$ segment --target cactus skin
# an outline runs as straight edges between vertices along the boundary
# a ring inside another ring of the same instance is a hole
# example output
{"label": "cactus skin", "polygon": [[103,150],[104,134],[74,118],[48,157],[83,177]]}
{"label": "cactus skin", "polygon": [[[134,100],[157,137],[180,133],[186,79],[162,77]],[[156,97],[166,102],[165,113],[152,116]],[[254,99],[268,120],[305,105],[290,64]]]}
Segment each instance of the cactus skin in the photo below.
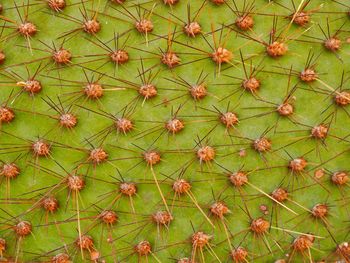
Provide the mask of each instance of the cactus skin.
{"label": "cactus skin", "polygon": [[[0,37],[0,206],[0,260],[25,262],[139,262],[187,262],[261,262],[350,261],[348,212],[349,188],[349,97],[350,40],[349,2],[342,0],[336,1],[320,0],[295,2],[295,8],[290,0],[275,1],[255,0],[253,9],[239,1],[194,0],[189,1],[75,0],[5,1],[0,2],[1,21],[4,29]],[[275,32],[280,38],[268,42],[273,27],[274,15],[277,20]],[[190,21],[187,15],[190,2]]]}

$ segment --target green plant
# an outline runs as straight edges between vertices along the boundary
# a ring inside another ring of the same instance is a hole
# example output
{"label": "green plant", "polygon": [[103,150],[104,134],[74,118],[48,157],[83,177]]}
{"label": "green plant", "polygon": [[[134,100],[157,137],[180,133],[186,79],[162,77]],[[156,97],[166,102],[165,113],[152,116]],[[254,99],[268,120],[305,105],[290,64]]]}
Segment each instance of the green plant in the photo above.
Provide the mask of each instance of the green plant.
{"label": "green plant", "polygon": [[349,71],[349,4],[344,0],[278,0],[274,1],[196,0],[139,0],[29,0],[25,1],[4,1],[1,7],[0,100],[0,155],[1,201],[0,250],[1,262],[183,262],[287,262],[350,261],[349,235],[349,164]]}

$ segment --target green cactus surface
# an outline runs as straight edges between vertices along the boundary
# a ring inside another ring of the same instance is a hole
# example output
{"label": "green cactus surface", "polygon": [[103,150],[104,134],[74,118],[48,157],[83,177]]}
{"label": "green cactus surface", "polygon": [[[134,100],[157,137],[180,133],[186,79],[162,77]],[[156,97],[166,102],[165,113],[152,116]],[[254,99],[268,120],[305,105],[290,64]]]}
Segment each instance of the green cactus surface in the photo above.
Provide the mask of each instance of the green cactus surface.
{"label": "green cactus surface", "polygon": [[350,156],[350,2],[345,0],[58,0],[1,0],[0,8],[0,262],[172,262],[176,263],[233,262],[350,262],[350,208],[349,204]]}

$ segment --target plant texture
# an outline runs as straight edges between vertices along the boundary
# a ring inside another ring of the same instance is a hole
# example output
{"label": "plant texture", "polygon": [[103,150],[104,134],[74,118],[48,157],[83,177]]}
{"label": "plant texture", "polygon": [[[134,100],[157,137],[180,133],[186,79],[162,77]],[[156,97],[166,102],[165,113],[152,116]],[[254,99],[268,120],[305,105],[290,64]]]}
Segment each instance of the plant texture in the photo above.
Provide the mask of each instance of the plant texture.
{"label": "plant texture", "polygon": [[223,262],[350,262],[349,216],[350,100],[350,3],[345,0],[40,0],[2,0],[0,7],[0,262],[173,262],[178,263]]}

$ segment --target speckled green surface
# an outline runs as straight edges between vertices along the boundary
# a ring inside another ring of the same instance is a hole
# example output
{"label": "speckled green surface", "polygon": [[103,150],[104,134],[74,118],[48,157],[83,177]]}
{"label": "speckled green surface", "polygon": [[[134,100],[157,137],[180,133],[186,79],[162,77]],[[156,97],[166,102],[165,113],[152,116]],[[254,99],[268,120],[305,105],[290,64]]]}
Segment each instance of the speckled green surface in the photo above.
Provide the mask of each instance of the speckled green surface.
{"label": "speckled green surface", "polygon": [[[57,187],[62,178],[79,166],[78,173],[85,176],[86,186],[79,194],[80,229],[93,237],[96,250],[100,252],[99,262],[146,262],[146,257],[138,257],[132,247],[143,239],[151,242],[154,251],[147,258],[149,262],[175,262],[182,257],[190,257],[193,249],[191,242],[192,231],[203,231],[213,236],[209,244],[218,258],[205,246],[203,259],[198,249],[195,260],[209,262],[231,262],[229,244],[221,221],[209,214],[209,207],[216,200],[224,200],[231,212],[223,219],[230,233],[230,241],[233,247],[243,246],[249,251],[247,262],[271,262],[283,258],[292,262],[334,260],[338,257],[334,252],[337,245],[348,240],[349,224],[349,186],[336,187],[329,178],[334,171],[349,170],[349,139],[343,140],[349,133],[349,116],[344,108],[337,107],[332,100],[332,90],[339,88],[344,71],[343,91],[349,86],[349,18],[346,13],[350,7],[345,1],[313,0],[304,10],[313,10],[310,23],[304,27],[293,25],[288,17],[293,11],[292,1],[255,1],[254,29],[244,34],[268,41],[274,17],[278,20],[276,32],[283,32],[288,40],[288,54],[275,60],[266,55],[264,46],[243,36],[235,26],[225,27],[234,23],[236,16],[225,4],[217,6],[209,1],[205,4],[197,19],[202,26],[203,34],[194,38],[189,38],[181,32],[183,24],[174,18],[186,19],[188,2],[193,16],[204,1],[180,1],[170,8],[161,1],[126,1],[122,7],[105,0],[80,2],[75,0],[68,0],[68,5],[60,14],[47,9],[45,1],[29,0],[29,4],[16,1],[18,11],[22,16],[29,5],[28,20],[36,24],[39,31],[30,41],[30,50],[25,39],[18,35],[8,38],[16,29],[4,28],[0,45],[7,59],[0,69],[0,103],[5,102],[11,95],[8,106],[14,109],[16,116],[14,122],[1,124],[0,147],[0,161],[11,162],[21,155],[16,161],[22,173],[8,185],[2,175],[0,188],[1,210],[0,234],[8,243],[2,257],[20,262],[49,262],[54,255],[64,252],[70,255],[73,262],[89,262],[89,253],[85,251],[84,258],[74,242],[79,238],[76,200],[63,185]],[[141,160],[141,149],[159,149],[162,160],[154,169],[169,207],[173,203],[172,178],[177,179],[182,168],[192,160],[183,177],[192,183],[192,192],[202,209],[215,222],[215,230],[187,195],[175,200],[172,212],[174,219],[167,228],[155,226],[150,217],[153,212],[165,209],[149,168]],[[118,170],[126,181],[137,182],[138,195],[132,198],[136,213],[132,212],[129,199],[123,196],[112,207],[119,216],[118,223],[109,228],[96,218],[101,210],[109,208],[117,194],[120,177]],[[102,143],[91,137],[112,124],[112,120],[94,112],[104,112],[120,116],[126,105],[134,106],[131,117],[135,123],[135,130],[125,136],[113,130]],[[81,32],[64,37],[64,33],[80,26],[76,23],[65,19],[66,15],[80,19],[83,5],[90,16],[96,10],[103,29],[93,37]],[[154,82],[158,89],[158,97],[143,102],[135,89],[121,80],[141,84],[138,71],[141,67],[141,59],[145,69],[157,73]],[[59,127],[56,120],[49,117],[57,115],[45,102],[49,97],[57,103],[59,99],[77,115],[78,124],[71,132]],[[93,55],[107,53],[94,43],[103,42],[114,48],[113,34],[120,35],[120,45],[126,41],[125,49],[129,52],[130,61],[116,68],[106,57]],[[213,52],[206,41],[213,45],[213,35],[218,44],[221,32],[223,40],[227,37],[226,48],[234,53],[232,65],[222,65],[220,74],[215,63],[204,53],[195,49]],[[244,77],[240,50],[248,70],[250,64],[264,68],[257,75],[262,87],[255,96],[242,90],[239,79]],[[207,77],[208,97],[196,102],[187,93],[186,88],[168,80],[180,77],[194,85],[202,71]],[[148,36],[148,41],[134,29],[132,20],[121,13],[137,14],[138,3],[141,10],[153,11],[151,17],[155,30]],[[25,140],[33,140],[43,137],[53,142],[51,158],[39,158],[37,163],[28,150],[17,151],[16,145],[30,145]],[[89,78],[101,78],[100,82],[107,89],[100,101],[92,101],[76,96],[86,82],[84,71]],[[295,84],[297,88],[293,94],[295,111],[291,118],[279,117],[277,112],[257,117],[251,117],[272,110],[265,101],[280,104]],[[53,64],[44,44],[60,46],[62,40],[73,56],[71,65],[59,68]],[[21,91],[16,82],[27,79],[26,67],[32,76],[40,64],[45,68],[35,76],[43,85],[43,91],[33,96]],[[159,53],[167,48],[167,36],[176,31],[172,49],[181,59],[181,65],[171,70],[160,63]],[[316,68],[320,78],[309,85],[299,81],[298,73],[304,69],[309,51],[318,57]],[[291,258],[291,244],[298,233],[312,233],[317,236],[310,252],[296,253]],[[181,105],[178,116],[185,124],[185,129],[176,135],[166,134],[163,129],[148,135],[148,130],[162,126]],[[257,187],[268,194],[280,185],[288,188],[291,200],[284,205],[296,212],[297,216],[274,202],[255,189]],[[109,161],[94,167],[86,161],[88,154],[70,147],[88,150],[93,146],[105,148],[109,155]],[[51,190],[60,202],[59,211],[46,217],[42,208],[32,206]],[[199,140],[215,148],[217,154],[214,161],[201,166],[194,153]],[[228,132],[219,121],[215,107],[224,112],[228,106],[239,116],[240,124]],[[324,37],[320,27],[327,31],[327,18],[331,36],[340,28],[341,49],[335,53],[326,50],[322,44]],[[249,181],[252,186],[246,185],[239,191],[229,183],[227,173],[239,170],[251,171]],[[250,140],[258,138],[267,130],[272,143],[272,151],[262,155],[251,149]],[[263,237],[257,237],[247,230],[252,218],[263,217],[273,226]],[[323,122],[331,123],[329,133],[324,143],[310,138],[310,128]],[[20,220],[29,220],[33,225],[32,235],[19,239],[10,227]],[[327,224],[314,218],[308,210],[318,203],[327,203],[330,207]],[[303,156],[309,163],[303,174],[291,174],[287,167],[289,159]],[[11,0],[2,1],[4,9],[2,17],[19,23],[20,18]],[[315,181],[313,172],[319,168],[327,169],[323,179]],[[268,214],[264,216],[258,207],[263,204],[268,206]],[[20,76],[15,80],[8,78],[10,71]],[[246,157],[239,157],[239,149],[246,149]],[[244,1],[236,1],[238,8],[242,10]],[[293,72],[288,86],[289,70]],[[110,234],[114,242],[106,242]],[[304,135],[305,139],[292,143]],[[14,24],[6,22],[6,27]]]}

